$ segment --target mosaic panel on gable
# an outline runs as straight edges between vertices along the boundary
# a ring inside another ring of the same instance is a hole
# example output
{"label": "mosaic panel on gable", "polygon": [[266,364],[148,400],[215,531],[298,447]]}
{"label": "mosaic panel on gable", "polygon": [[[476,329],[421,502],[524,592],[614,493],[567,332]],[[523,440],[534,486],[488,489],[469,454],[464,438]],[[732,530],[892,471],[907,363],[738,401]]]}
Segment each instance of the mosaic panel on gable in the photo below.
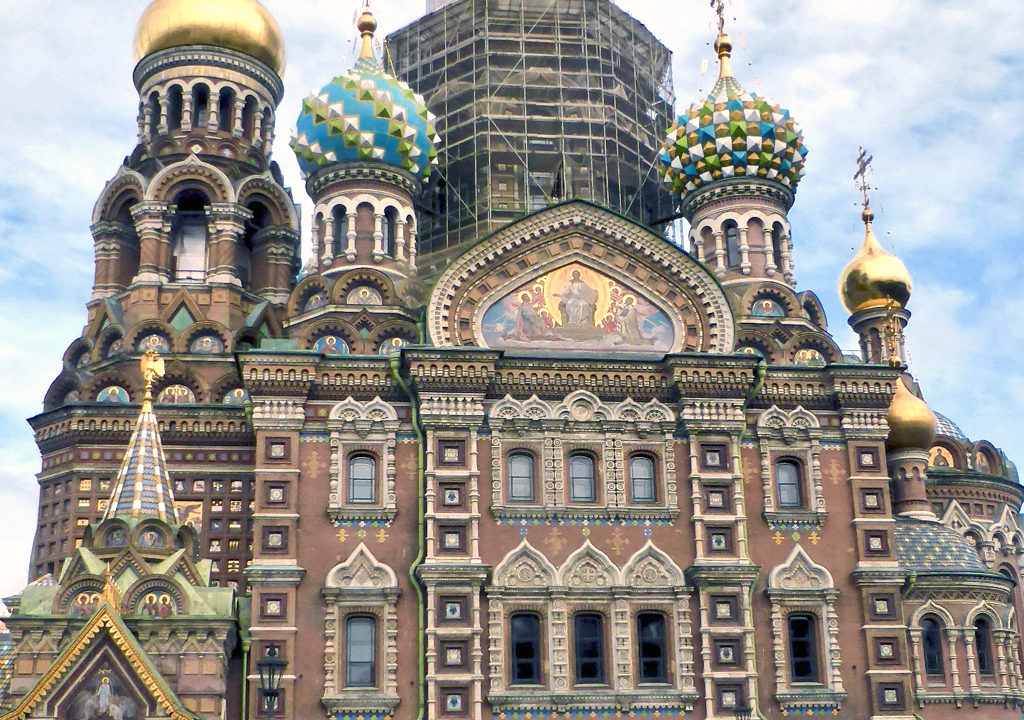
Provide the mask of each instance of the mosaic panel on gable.
{"label": "mosaic panel on gable", "polygon": [[138,352],[143,353],[149,350],[153,350],[164,355],[170,354],[171,350],[171,345],[169,339],[161,333],[150,333],[140,338],[137,343],[136,348]]}
{"label": "mosaic panel on gable", "polygon": [[177,614],[177,605],[170,593],[162,590],[146,593],[140,597],[135,609],[135,614],[151,617],[170,617]]}
{"label": "mosaic panel on gable", "polygon": [[160,393],[157,399],[157,403],[162,404],[191,404],[196,402],[195,394],[192,389],[180,384],[176,384],[164,388]]}
{"label": "mosaic panel on gable", "polygon": [[794,360],[795,364],[814,367],[822,367],[826,365],[826,359],[819,350],[812,348],[801,348],[795,353]]}
{"label": "mosaic panel on gable", "polygon": [[190,344],[190,352],[197,354],[219,354],[224,352],[224,344],[222,339],[217,335],[213,333],[205,333],[193,338]]}
{"label": "mosaic panel on gable", "polygon": [[755,301],[750,313],[754,317],[785,317],[785,311],[781,304],[772,298],[762,297]]}
{"label": "mosaic panel on gable", "polygon": [[137,720],[143,716],[143,710],[131,696],[118,675],[108,666],[104,666],[94,673],[90,673],[82,686],[71,699],[68,705],[67,720]]}
{"label": "mosaic panel on gable", "polygon": [[97,610],[101,601],[101,596],[100,592],[94,589],[90,589],[81,591],[73,598],[68,607],[69,614],[73,617],[89,617]]}
{"label": "mosaic panel on gable", "polygon": [[350,352],[350,348],[344,339],[335,335],[326,335],[317,339],[313,346],[313,350],[328,355],[348,355]]}
{"label": "mosaic panel on gable", "polygon": [[483,340],[491,348],[564,349],[591,351],[644,352],[668,352],[674,344],[675,333],[669,316],[641,294],[607,276],[579,263],[569,263],[520,286],[490,306],[484,314],[482,324]]}
{"label": "mosaic panel on gable", "polygon": [[388,356],[395,355],[401,352],[402,348],[409,344],[406,339],[398,336],[394,336],[386,339],[382,342],[378,349],[378,355],[383,356]]}
{"label": "mosaic panel on gable", "polygon": [[346,301],[348,304],[368,306],[378,306],[383,305],[383,299],[379,291],[375,288],[366,285],[362,285],[354,288],[349,292]]}
{"label": "mosaic panel on gable", "polygon": [[303,305],[303,312],[307,312],[321,308],[327,305],[328,302],[326,293],[322,291],[317,291],[309,296],[305,301]]}
{"label": "mosaic panel on gable", "polygon": [[249,398],[248,392],[243,388],[236,388],[226,393],[223,400],[223,404],[228,405],[243,405]]}
{"label": "mosaic panel on gable", "polygon": [[95,401],[101,403],[124,404],[130,402],[130,398],[128,393],[123,387],[117,386],[108,386],[99,392]]}

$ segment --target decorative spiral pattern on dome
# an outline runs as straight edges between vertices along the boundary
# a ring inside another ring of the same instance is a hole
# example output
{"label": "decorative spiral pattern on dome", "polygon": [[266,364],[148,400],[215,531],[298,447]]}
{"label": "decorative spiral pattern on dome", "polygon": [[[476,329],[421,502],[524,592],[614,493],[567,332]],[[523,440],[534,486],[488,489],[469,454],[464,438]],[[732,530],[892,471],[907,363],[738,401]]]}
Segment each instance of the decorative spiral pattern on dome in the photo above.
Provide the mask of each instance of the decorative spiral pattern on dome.
{"label": "decorative spiral pattern on dome", "polygon": [[386,73],[373,58],[360,58],[350,72],[336,78],[319,92],[306,98],[290,144],[297,157],[304,178],[333,163],[357,161],[378,161],[406,170],[422,181],[427,179],[436,165],[438,136],[434,127],[434,117],[427,109],[423,97],[413,92],[409,86]]}
{"label": "decorative spiral pattern on dome", "polygon": [[805,172],[804,165],[807,150],[803,143],[803,133],[788,111],[755,94],[748,93],[731,77],[720,78],[704,102],[694,104],[682,115],[667,135],[660,158],[660,172],[669,191],[683,198],[710,182],[731,177],[757,177],[778,182],[793,192]]}

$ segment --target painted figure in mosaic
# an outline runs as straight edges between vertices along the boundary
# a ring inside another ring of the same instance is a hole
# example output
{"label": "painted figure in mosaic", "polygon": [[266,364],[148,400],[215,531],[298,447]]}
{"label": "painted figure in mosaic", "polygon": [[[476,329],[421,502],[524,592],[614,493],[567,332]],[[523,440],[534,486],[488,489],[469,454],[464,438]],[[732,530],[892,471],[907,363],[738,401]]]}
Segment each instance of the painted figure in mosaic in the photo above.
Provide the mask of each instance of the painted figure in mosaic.
{"label": "painted figure in mosaic", "polygon": [[571,280],[555,295],[561,298],[558,307],[562,314],[562,323],[563,329],[595,329],[594,322],[595,309],[598,296],[597,292],[582,279],[580,271],[574,270],[571,276]]}
{"label": "painted figure in mosaic", "polygon": [[646,345],[652,344],[652,339],[646,336],[641,329],[641,320],[633,296],[627,296],[617,314],[616,323],[620,339],[616,344]]}
{"label": "painted figure in mosaic", "polygon": [[528,293],[522,293],[517,311],[515,331],[505,337],[522,341],[526,341],[551,336],[543,317],[539,314],[534,306]]}

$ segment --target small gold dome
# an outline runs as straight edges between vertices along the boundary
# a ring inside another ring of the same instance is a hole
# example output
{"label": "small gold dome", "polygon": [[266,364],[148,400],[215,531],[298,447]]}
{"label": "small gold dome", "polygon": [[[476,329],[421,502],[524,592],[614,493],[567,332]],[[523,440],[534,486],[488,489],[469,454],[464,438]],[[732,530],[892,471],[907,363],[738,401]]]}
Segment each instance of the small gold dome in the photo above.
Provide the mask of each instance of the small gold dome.
{"label": "small gold dome", "polygon": [[904,308],[912,293],[912,278],[904,263],[897,257],[885,251],[875,237],[872,227],[873,211],[866,207],[861,215],[865,225],[865,238],[861,249],[842,271],[839,280],[839,294],[844,305],[851,314],[874,307],[884,307],[891,301]]}
{"label": "small gold dome", "polygon": [[256,0],[154,0],[144,11],[137,24],[134,41],[135,62],[155,52],[174,47],[194,45],[208,45],[235,50],[259,60],[281,76],[285,65],[285,47],[280,27],[269,11]]}
{"label": "small gold dome", "polygon": [[926,450],[930,448],[934,440],[936,432],[936,417],[924,401],[912,394],[905,384],[905,378],[901,377],[897,380],[895,393],[887,414],[887,419],[890,430],[886,445],[888,450],[896,450],[914,448]]}

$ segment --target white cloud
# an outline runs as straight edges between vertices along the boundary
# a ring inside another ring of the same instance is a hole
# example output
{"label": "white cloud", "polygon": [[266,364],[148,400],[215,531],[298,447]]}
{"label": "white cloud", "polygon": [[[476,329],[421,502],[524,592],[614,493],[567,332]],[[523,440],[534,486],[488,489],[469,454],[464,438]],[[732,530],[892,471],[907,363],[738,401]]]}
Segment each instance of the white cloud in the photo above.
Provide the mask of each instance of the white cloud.
{"label": "white cloud", "polygon": [[[856,148],[863,144],[875,154],[877,229],[885,244],[892,243],[918,282],[908,334],[913,362],[931,405],[960,423],[972,437],[987,437],[1024,461],[1017,408],[1024,402],[1024,332],[1020,249],[1024,244],[1024,169],[1014,151],[1022,141],[1024,46],[1018,29],[1024,24],[1024,3],[983,0],[966,5],[955,0],[779,0],[772,3],[736,0],[728,6],[729,28],[737,38],[733,67],[743,85],[792,110],[804,129],[809,150],[808,171],[792,214],[799,285],[819,293],[841,345],[854,344],[835,291],[837,275],[862,238],[851,175]],[[0,376],[5,377],[0,423],[6,442],[0,452],[0,500],[11,518],[3,537],[11,551],[0,557],[0,594],[17,591],[25,576],[36,504],[33,476],[39,460],[24,418],[35,413],[69,342],[80,332],[92,277],[91,208],[103,185],[134,145],[137,98],[131,83],[133,26],[146,3],[140,0],[41,2],[7,0],[0,56],[0,139],[0,244],[6,255],[0,270]],[[310,208],[286,140],[303,96],[350,66],[355,49],[353,22],[360,0],[265,1],[283,27],[290,54],[274,152],[298,200]],[[711,16],[706,0],[621,0],[620,6],[637,17],[674,51],[677,109],[685,108],[713,83]],[[418,17],[423,3],[374,0],[382,35]],[[701,59],[709,60],[707,73],[700,75]]]}

